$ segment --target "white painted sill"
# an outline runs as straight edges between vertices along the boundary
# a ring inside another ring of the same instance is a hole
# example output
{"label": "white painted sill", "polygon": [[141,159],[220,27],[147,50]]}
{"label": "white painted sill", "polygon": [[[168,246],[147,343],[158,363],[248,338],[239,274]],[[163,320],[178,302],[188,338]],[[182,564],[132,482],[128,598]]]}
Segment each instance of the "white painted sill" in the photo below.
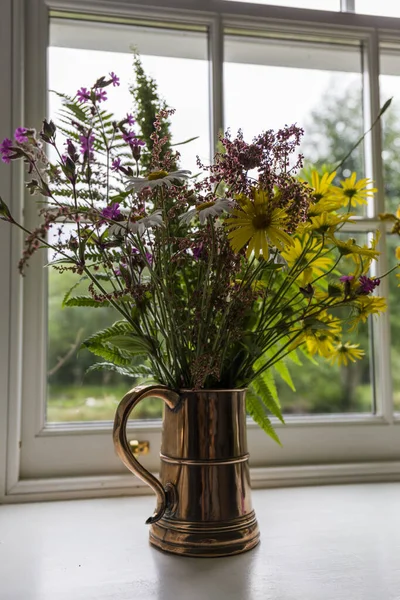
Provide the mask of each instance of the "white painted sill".
{"label": "white painted sill", "polygon": [[249,553],[233,557],[214,559],[193,559],[164,554],[148,545],[148,530],[144,522],[154,508],[154,498],[119,498],[0,506],[0,600],[167,600],[306,600],[398,600],[400,589],[400,514],[398,508],[400,483],[392,483],[265,490],[254,491],[253,498],[261,532],[261,544]]}

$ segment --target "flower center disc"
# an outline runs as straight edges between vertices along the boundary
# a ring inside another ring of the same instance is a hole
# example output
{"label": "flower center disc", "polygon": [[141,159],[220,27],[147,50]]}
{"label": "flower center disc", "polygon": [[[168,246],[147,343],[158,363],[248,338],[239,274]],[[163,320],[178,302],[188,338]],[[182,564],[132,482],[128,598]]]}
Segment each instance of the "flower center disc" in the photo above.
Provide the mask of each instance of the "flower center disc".
{"label": "flower center disc", "polygon": [[252,220],[252,224],[255,230],[263,230],[267,229],[270,224],[271,221],[269,216],[265,214],[260,214],[255,216]]}
{"label": "flower center disc", "polygon": [[149,181],[154,180],[165,178],[167,175],[168,177],[168,172],[162,170],[160,171],[155,171],[151,173],[148,175],[148,179]]}

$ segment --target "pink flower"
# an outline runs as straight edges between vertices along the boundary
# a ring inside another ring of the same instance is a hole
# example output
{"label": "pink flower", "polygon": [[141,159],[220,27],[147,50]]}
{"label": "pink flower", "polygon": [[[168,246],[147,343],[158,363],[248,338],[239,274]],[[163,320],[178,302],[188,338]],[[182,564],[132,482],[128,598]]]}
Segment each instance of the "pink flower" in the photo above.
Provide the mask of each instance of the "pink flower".
{"label": "pink flower", "polygon": [[113,72],[112,72],[108,75],[110,75],[112,81],[113,87],[121,85],[120,84],[120,80],[118,76]]}
{"label": "pink flower", "polygon": [[2,161],[5,163],[9,164],[10,162],[10,156],[12,149],[13,142],[9,138],[5,138],[1,144],[0,147],[0,153],[2,156]]}
{"label": "pink flower", "polygon": [[14,137],[18,143],[23,143],[28,142],[28,137],[26,136],[27,130],[26,128],[22,127],[18,127],[15,131]]}
{"label": "pink flower", "polygon": [[78,102],[85,103],[89,100],[90,100],[90,92],[87,88],[83,87],[77,91]]}
{"label": "pink flower", "polygon": [[96,91],[96,98],[98,102],[101,102],[107,100],[107,92],[104,90],[100,90]]}

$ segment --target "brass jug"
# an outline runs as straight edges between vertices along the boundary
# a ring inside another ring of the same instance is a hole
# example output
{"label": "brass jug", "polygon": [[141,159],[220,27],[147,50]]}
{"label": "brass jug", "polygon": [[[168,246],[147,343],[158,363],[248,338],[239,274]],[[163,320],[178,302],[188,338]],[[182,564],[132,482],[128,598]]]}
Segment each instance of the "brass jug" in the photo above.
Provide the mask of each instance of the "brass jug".
{"label": "brass jug", "polygon": [[[137,387],[126,394],[119,405],[115,417],[113,437],[117,453],[129,470],[151,486],[157,495],[158,503],[155,514],[146,521],[150,524],[150,543],[162,550],[182,555],[212,557],[237,554],[251,549],[259,543],[259,531],[255,514],[252,508],[247,443],[245,401],[245,390],[181,390],[177,393],[161,385]],[[160,481],[147,471],[134,457],[127,441],[126,428],[129,414],[138,403],[146,397],[158,397],[165,401],[162,436]]]}

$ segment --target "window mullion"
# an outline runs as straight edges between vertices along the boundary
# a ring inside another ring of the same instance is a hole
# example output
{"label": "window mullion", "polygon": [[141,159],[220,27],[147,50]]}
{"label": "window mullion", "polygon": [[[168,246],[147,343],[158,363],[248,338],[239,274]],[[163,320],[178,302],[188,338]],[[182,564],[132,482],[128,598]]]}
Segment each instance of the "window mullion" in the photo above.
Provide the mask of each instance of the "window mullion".
{"label": "window mullion", "polygon": [[[389,314],[387,310],[379,319],[372,322],[374,346],[374,377],[375,399],[377,412],[383,415],[388,422],[393,421],[393,398],[390,353],[390,323]],[[376,29],[369,35],[369,42],[365,50],[364,73],[364,130],[369,129],[379,113],[380,109],[379,66],[379,37]],[[368,216],[376,219],[380,213],[384,212],[385,205],[382,154],[382,132],[381,121],[379,120],[365,139],[365,146],[366,176],[372,178],[378,190],[368,208]],[[388,269],[385,228],[383,224],[379,224],[382,235],[379,246],[381,253],[378,264],[374,265],[372,269],[374,275],[385,273]],[[384,297],[389,298],[389,285],[388,278],[383,278],[379,292]]]}
{"label": "window mullion", "polygon": [[340,4],[340,8],[341,12],[344,12],[355,13],[355,0],[341,0]]}
{"label": "window mullion", "polygon": [[211,143],[211,157],[215,154],[219,133],[224,129],[224,121],[223,82],[223,28],[221,16],[217,15],[213,20],[210,26],[209,37],[210,78],[211,78],[210,84],[211,122],[211,133],[210,137]]}

